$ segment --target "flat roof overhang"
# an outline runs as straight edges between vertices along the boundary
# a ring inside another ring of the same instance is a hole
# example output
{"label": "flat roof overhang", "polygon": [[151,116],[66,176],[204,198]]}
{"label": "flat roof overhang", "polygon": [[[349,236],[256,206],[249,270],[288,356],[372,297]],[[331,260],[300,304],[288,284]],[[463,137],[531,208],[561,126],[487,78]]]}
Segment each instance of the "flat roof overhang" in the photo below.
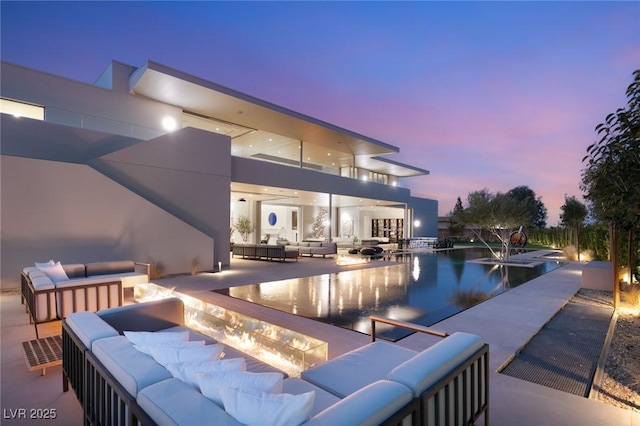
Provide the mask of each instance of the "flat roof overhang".
{"label": "flat roof overhang", "polygon": [[427,170],[411,166],[383,157],[370,157],[368,158],[358,159],[356,162],[356,166],[376,171],[381,171],[386,174],[398,177],[406,177],[428,175],[431,173]]}
{"label": "flat roof overhang", "polygon": [[341,150],[340,144],[344,144],[355,155],[365,155],[370,156],[390,154],[399,152],[399,148],[347,130],[225,87],[179,71],[151,61],[147,62],[130,76],[128,88],[136,94],[182,108],[186,111],[221,120],[258,130],[263,130],[320,146]]}

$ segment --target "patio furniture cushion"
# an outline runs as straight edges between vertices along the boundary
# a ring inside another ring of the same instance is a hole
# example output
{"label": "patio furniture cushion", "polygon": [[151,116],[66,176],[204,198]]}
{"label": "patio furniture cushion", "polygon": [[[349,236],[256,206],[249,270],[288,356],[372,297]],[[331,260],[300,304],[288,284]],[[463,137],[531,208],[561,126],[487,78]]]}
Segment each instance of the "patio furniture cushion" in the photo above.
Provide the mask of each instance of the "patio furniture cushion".
{"label": "patio furniture cushion", "polygon": [[38,268],[43,272],[55,283],[70,280],[60,262],[58,262],[53,265],[49,265]]}
{"label": "patio furniture cushion", "polygon": [[150,385],[172,377],[170,372],[165,368],[159,364],[151,357],[135,349],[133,344],[131,344],[125,336],[116,336],[101,339],[94,341],[92,347],[92,352],[95,356],[113,376],[124,388],[129,394],[135,397],[139,391]]}
{"label": "patio furniture cushion", "polygon": [[63,264],[63,268],[67,275],[69,279],[78,278],[82,278],[86,277],[86,269],[84,264]]}
{"label": "patio furniture cushion", "polygon": [[55,284],[45,273],[41,271],[31,272],[30,275],[31,281],[33,286],[36,291],[42,290],[53,289],[55,288]]}
{"label": "patio furniture cushion", "polygon": [[135,272],[135,263],[132,261],[125,260],[121,261],[114,261],[102,262],[86,263],[86,273],[88,277],[91,276],[104,275],[119,274],[131,272]]}
{"label": "patio furniture cushion", "polygon": [[388,379],[405,385],[411,389],[417,397],[469,358],[477,351],[483,347],[484,343],[479,336],[461,332],[456,332],[433,346],[421,352],[416,356],[393,369],[389,374]]}
{"label": "patio furniture cushion", "polygon": [[379,425],[401,409],[413,399],[412,392],[405,386],[399,383],[383,380],[368,385],[345,398],[310,419],[305,425],[314,426],[355,425]]}
{"label": "patio furniture cushion", "polygon": [[221,397],[221,393],[222,389],[230,387],[257,390],[262,392],[275,393],[282,393],[283,374],[279,373],[258,373],[234,371],[228,372],[198,374],[197,378],[200,389],[203,394],[220,406],[224,406]]}
{"label": "patio furniture cushion", "polygon": [[119,336],[118,332],[112,327],[105,322],[93,312],[84,311],[70,314],[65,320],[70,328],[82,342],[86,348],[91,349],[93,341],[107,337]]}
{"label": "patio furniture cushion", "polygon": [[273,394],[250,389],[226,387],[221,390],[221,396],[224,403],[225,411],[243,424],[249,426],[298,426],[308,419],[313,406],[314,391],[297,395],[285,394]]}
{"label": "patio furniture cushion", "polygon": [[171,378],[149,386],[139,392],[136,399],[139,405],[157,425],[201,425],[214,424],[218,426],[243,426],[220,407],[187,384],[175,378]]}
{"label": "patio furniture cushion", "polygon": [[55,265],[55,261],[51,260],[50,260],[46,262],[35,262],[35,267],[38,268],[44,267],[51,266]]}
{"label": "patio furniture cushion", "polygon": [[135,345],[134,343],[134,348],[145,354],[149,355],[153,357],[152,348],[167,348],[171,347],[175,348],[178,347],[182,348],[187,347],[204,347],[205,343],[202,339],[201,341],[174,342],[170,342],[160,343],[156,345]]}
{"label": "patio furniture cushion", "polygon": [[[189,331],[189,341],[200,341],[204,339],[205,345],[214,344],[219,342],[213,338],[200,333],[191,329],[183,325],[179,325],[181,326],[176,326],[156,331],[157,333],[170,332],[174,332]],[[225,348],[225,354],[227,351]]]}
{"label": "patio furniture cushion", "polygon": [[338,397],[306,381],[299,378],[288,378],[283,381],[283,393],[292,394],[296,395],[314,391],[315,395],[313,406],[310,414],[312,417],[341,400]]}
{"label": "patio furniture cushion", "polygon": [[147,346],[160,345],[170,343],[188,342],[189,338],[189,331],[185,331],[163,332],[130,331],[124,331],[123,334],[129,341],[135,345]]}
{"label": "patio furniture cushion", "polygon": [[168,364],[166,367],[174,377],[200,390],[197,375],[204,373],[211,373],[231,371],[246,371],[246,363],[244,358],[232,358],[213,361],[207,361],[199,363],[182,363]]}
{"label": "patio furniture cushion", "polygon": [[303,371],[300,377],[332,393],[341,398],[345,397],[370,384],[379,380],[386,379],[392,369],[415,356],[419,352],[383,341],[377,341],[344,354],[327,362]]}
{"label": "patio furniture cushion", "polygon": [[170,346],[151,346],[150,351],[152,356],[155,361],[164,366],[182,362],[201,362],[219,360],[224,350],[225,346],[221,344],[212,344],[212,345],[172,347]]}

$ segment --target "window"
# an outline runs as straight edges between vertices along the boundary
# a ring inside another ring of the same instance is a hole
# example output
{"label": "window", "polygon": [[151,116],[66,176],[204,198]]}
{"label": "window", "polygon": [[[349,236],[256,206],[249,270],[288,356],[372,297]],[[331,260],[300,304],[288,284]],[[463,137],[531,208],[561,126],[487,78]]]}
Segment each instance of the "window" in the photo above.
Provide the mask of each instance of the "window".
{"label": "window", "polygon": [[44,107],[26,103],[7,99],[5,98],[0,98],[0,113],[4,113],[13,115],[17,117],[24,117],[41,120],[44,120]]}

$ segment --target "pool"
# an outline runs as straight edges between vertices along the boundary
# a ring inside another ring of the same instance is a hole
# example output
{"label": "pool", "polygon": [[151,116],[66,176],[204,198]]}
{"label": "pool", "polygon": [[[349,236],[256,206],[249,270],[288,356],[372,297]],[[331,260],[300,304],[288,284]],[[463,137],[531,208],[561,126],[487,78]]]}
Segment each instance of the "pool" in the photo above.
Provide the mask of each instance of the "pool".
{"label": "pool", "polygon": [[[550,271],[562,265],[558,260],[543,260],[533,267],[505,266],[477,263],[473,260],[489,257],[489,251],[484,249],[461,249],[444,252],[432,253],[423,252],[396,257],[397,265],[363,269],[235,287],[215,291],[219,293],[319,321],[365,333],[370,334],[369,315],[377,315],[428,326]],[[377,336],[392,340],[398,340],[410,334],[403,330],[377,327]]]}

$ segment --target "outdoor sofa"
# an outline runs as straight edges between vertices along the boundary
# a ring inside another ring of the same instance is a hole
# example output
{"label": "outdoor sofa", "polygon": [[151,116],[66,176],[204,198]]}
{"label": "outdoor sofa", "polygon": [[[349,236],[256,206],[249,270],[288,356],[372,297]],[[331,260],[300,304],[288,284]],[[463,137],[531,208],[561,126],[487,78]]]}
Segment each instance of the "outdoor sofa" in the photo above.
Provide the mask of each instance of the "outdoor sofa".
{"label": "outdoor sofa", "polygon": [[21,274],[21,287],[22,301],[26,306],[27,311],[38,335],[37,325],[41,323],[63,319],[71,313],[82,311],[93,311],[123,305],[123,289],[149,282],[150,265],[128,260],[89,263],[85,264],[62,264],[51,261],[24,268]]}
{"label": "outdoor sofa", "polygon": [[[458,332],[448,335],[418,325],[371,315],[372,343],[342,355],[320,365],[312,367],[302,372],[301,378],[343,399],[377,380],[388,380],[401,383],[411,389],[420,406],[419,423],[423,425],[472,425],[484,413],[484,426],[489,426],[488,406],[489,396],[488,346],[479,336]],[[442,340],[423,351],[419,352],[385,341],[376,341],[376,322],[439,336]]]}
{"label": "outdoor sofa", "polygon": [[305,241],[302,242],[285,242],[280,244],[284,244],[287,250],[293,249],[293,250],[297,249],[300,255],[307,255],[311,257],[318,256],[337,255],[337,243],[333,242]]}
{"label": "outdoor sofa", "polygon": [[289,259],[293,259],[298,260],[298,250],[277,244],[273,245],[265,244],[242,244],[234,243],[232,250],[233,256],[241,256],[242,258],[246,258],[258,260],[275,260],[283,262]]}
{"label": "outdoor sofa", "polygon": [[[204,340],[209,344],[216,341],[184,327],[184,305],[180,299],[171,298],[162,300],[107,309],[97,313],[83,312],[69,315],[63,323],[63,390],[67,391],[70,384],[82,406],[85,424],[134,425],[195,425],[204,424],[227,425],[242,425],[226,409],[226,399],[223,407],[203,395],[200,390],[188,383],[172,376],[171,372],[152,357],[137,350],[124,335],[124,331],[151,331],[157,333],[190,330],[190,340]],[[377,380],[342,399],[300,378],[289,378],[282,372],[282,392],[291,395],[302,395],[314,391],[313,403],[307,418],[300,423],[306,425],[398,425],[415,426],[419,424],[418,401],[407,386],[390,380]],[[257,373],[273,373],[279,370],[226,345],[224,359],[245,358],[247,371]],[[244,406],[238,411],[251,414],[255,410],[262,415],[260,424],[270,424],[268,411]]]}

